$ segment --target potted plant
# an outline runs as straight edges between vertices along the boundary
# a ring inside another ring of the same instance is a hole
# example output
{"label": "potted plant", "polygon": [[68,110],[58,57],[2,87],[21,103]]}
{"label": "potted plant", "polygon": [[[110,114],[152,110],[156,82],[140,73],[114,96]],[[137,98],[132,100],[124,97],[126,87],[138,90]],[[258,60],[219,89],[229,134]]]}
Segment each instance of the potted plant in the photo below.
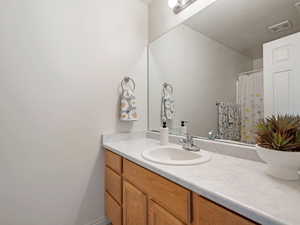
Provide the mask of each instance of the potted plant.
{"label": "potted plant", "polygon": [[300,168],[300,117],[291,115],[278,115],[276,116],[271,116],[259,121],[257,125],[257,135],[256,140],[257,144],[256,146],[258,155],[261,159],[267,163],[268,168],[266,172],[270,175],[279,178],[287,180],[296,180],[300,178],[298,172]]}

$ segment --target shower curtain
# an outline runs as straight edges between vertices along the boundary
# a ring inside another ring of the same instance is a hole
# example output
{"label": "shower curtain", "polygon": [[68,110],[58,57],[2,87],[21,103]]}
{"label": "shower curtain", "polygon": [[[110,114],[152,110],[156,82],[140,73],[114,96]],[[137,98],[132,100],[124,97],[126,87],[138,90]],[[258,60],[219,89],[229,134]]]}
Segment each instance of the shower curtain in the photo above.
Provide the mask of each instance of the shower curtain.
{"label": "shower curtain", "polygon": [[255,139],[256,125],[259,119],[261,119],[264,117],[264,113],[263,109],[264,105],[263,92],[263,72],[257,72],[249,75],[243,75],[239,77],[238,82],[238,103],[241,108],[241,141],[246,143],[253,144],[255,143]]}

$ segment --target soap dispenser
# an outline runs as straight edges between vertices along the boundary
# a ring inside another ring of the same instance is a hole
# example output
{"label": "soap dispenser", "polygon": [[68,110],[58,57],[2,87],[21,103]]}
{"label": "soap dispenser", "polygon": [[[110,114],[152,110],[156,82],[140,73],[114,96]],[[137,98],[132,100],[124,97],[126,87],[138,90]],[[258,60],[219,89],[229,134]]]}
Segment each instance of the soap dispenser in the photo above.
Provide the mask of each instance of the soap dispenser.
{"label": "soap dispenser", "polygon": [[160,144],[163,145],[168,145],[169,141],[169,130],[167,126],[167,123],[165,122],[163,122],[163,124],[160,130]]}

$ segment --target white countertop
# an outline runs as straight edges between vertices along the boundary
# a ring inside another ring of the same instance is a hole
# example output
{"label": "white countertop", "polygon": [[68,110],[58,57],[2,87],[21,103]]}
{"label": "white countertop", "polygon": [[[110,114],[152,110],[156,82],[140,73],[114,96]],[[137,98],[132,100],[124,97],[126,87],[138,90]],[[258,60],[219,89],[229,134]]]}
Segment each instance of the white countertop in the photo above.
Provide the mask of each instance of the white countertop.
{"label": "white countertop", "polygon": [[131,138],[127,138],[127,140],[115,140],[108,138],[103,138],[103,146],[127,159],[136,163],[192,191],[242,215],[258,223],[265,225],[300,225],[300,182],[289,182],[276,179],[269,176],[264,173],[265,165],[259,162],[236,158],[211,152],[212,159],[208,162],[203,164],[191,166],[168,166],[150,162],[144,159],[141,154],[145,149],[152,148],[160,145],[157,140],[146,138],[142,136]]}

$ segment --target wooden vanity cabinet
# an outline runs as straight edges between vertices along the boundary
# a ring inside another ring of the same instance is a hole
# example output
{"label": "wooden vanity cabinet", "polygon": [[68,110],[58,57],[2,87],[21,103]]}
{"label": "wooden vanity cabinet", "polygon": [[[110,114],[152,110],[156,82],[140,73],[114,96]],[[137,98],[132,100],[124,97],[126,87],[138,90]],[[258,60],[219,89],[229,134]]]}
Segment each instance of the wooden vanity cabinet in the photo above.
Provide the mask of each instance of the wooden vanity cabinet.
{"label": "wooden vanity cabinet", "polygon": [[136,187],[125,181],[124,180],[123,187],[123,225],[147,225],[147,196],[142,192],[136,188]]}
{"label": "wooden vanity cabinet", "polygon": [[186,189],[181,186],[170,181],[130,161],[123,158],[118,155],[107,150],[106,155],[106,216],[112,221],[112,225],[257,225],[257,224],[239,215],[216,204]]}
{"label": "wooden vanity cabinet", "polygon": [[113,225],[122,225],[122,203],[123,199],[122,194],[122,161],[122,157],[121,157],[116,154],[106,150],[105,154],[106,158],[105,163],[106,161],[105,174],[105,189],[106,211],[106,215],[111,221]]}
{"label": "wooden vanity cabinet", "polygon": [[123,162],[123,179],[128,181],[140,190],[147,195],[148,199],[151,199],[164,208],[169,212],[175,216],[186,224],[189,224],[191,217],[191,209],[190,211],[192,197],[191,196],[191,191],[188,190],[148,170],[136,164],[124,159]]}
{"label": "wooden vanity cabinet", "polygon": [[194,215],[194,221],[193,225],[259,225],[231,211],[226,209],[223,207],[216,204],[211,201],[204,198],[196,194],[193,194],[194,205],[193,203],[194,212],[193,217]]}
{"label": "wooden vanity cabinet", "polygon": [[122,173],[122,164],[123,158],[118,155],[112,152],[107,150],[106,152],[105,150],[105,157],[106,167],[108,167],[115,171],[116,173],[121,175]]}
{"label": "wooden vanity cabinet", "polygon": [[105,194],[106,200],[106,215],[111,221],[113,225],[122,225],[122,209],[120,205],[106,192]]}
{"label": "wooden vanity cabinet", "polygon": [[118,174],[108,167],[106,167],[105,170],[105,174],[106,190],[115,200],[120,206],[122,203],[122,179],[121,175]]}
{"label": "wooden vanity cabinet", "polygon": [[156,203],[154,201],[150,200],[149,203],[149,221],[148,225],[184,225],[184,223],[179,220],[165,209],[160,206]]}

